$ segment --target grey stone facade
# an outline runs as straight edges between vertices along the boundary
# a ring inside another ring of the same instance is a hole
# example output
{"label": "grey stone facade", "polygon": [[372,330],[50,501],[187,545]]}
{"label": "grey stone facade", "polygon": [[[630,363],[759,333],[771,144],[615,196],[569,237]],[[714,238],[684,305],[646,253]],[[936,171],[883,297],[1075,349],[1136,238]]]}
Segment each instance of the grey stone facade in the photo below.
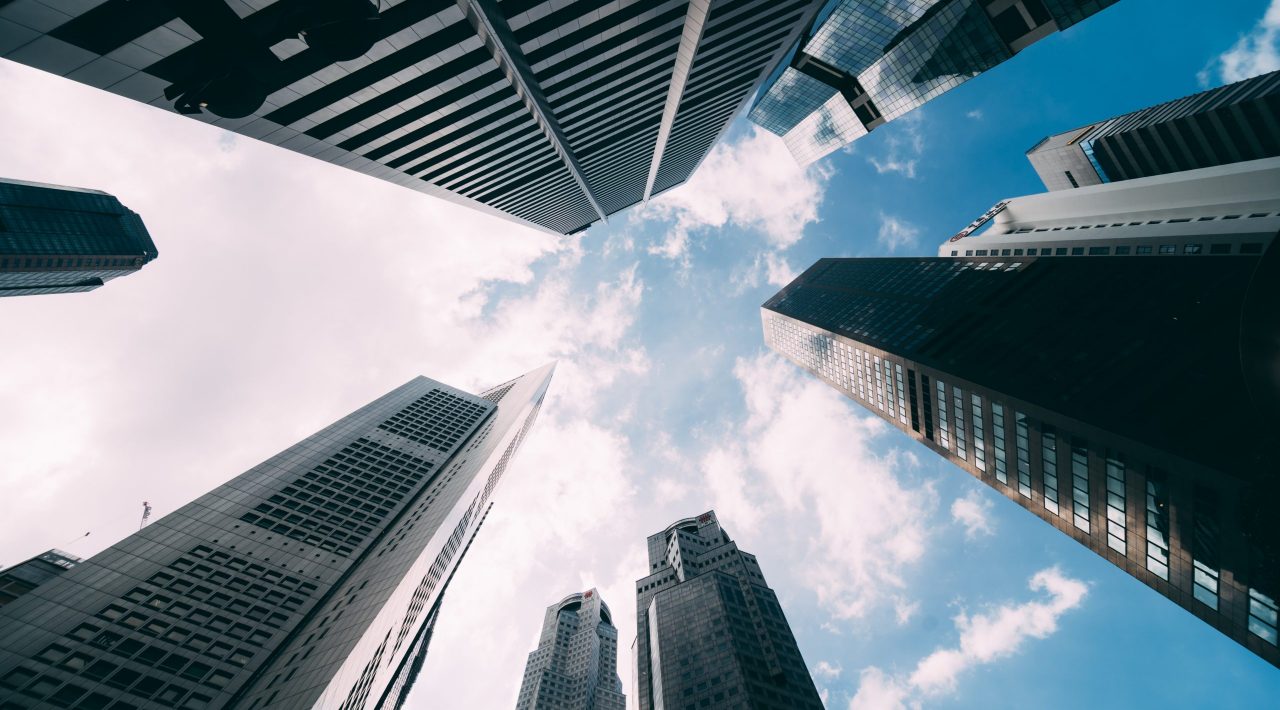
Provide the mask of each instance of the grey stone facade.
{"label": "grey stone facade", "polygon": [[516,705],[517,710],[625,710],[626,704],[617,670],[617,630],[612,621],[612,614],[596,589],[569,595],[546,610],[537,648],[529,655]]}

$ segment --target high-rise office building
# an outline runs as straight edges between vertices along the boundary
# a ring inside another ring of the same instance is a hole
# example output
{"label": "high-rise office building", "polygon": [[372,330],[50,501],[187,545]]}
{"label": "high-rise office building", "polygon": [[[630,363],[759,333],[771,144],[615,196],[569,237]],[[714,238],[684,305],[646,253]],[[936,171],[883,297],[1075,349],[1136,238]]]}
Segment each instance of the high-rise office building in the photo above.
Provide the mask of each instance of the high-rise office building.
{"label": "high-rise office building", "polygon": [[1064,29],[1113,4],[1117,0],[828,0],[795,46],[769,76],[751,109],[749,120],[782,137],[800,165],[811,163],[999,64],[1031,44],[1056,31]]}
{"label": "high-rise office building", "polygon": [[0,297],[89,291],[103,285],[105,281],[136,272],[157,256],[156,248],[139,216],[121,204],[118,199],[102,191],[0,179]]}
{"label": "high-rise office building", "polygon": [[73,567],[83,560],[60,550],[52,549],[35,557],[0,571],[0,607],[6,605],[26,593]]}
{"label": "high-rise office building", "polygon": [[1276,601],[1280,592],[1280,529],[1273,511],[1280,500],[1280,467],[1274,423],[1280,412],[1280,324],[1275,307],[1280,301],[1280,190],[1280,159],[1269,159],[1013,199],[998,205],[990,234],[958,236],[935,258],[822,259],[762,306],[764,339],[771,348],[1273,664],[1279,665]]}
{"label": "high-rise office building", "polygon": [[155,0],[15,0],[0,4],[0,56],[29,65],[433,195],[558,233],[571,233],[685,181],[817,9],[819,0],[424,0],[196,1],[172,3]]}
{"label": "high-rise office building", "polygon": [[713,511],[682,520],[647,538],[649,574],[637,581],[637,637],[634,647],[635,667],[633,692],[641,710],[689,707],[787,709],[806,708],[821,709],[823,705],[774,591],[767,585],[755,556],[740,550],[721,527]]}
{"label": "high-rise office building", "polygon": [[1254,77],[1044,138],[1026,153],[1029,160],[1048,190],[1060,190],[1245,161],[1280,156],[1280,71]]}
{"label": "high-rise office building", "polygon": [[529,655],[516,706],[518,710],[625,710],[626,703],[617,669],[617,632],[609,609],[596,589],[572,594],[547,608],[537,648]]}
{"label": "high-rise office building", "polygon": [[555,366],[548,365],[476,396],[423,377],[416,378],[0,608],[0,706],[18,708],[198,709],[203,708],[397,708],[421,664],[444,590],[493,503],[494,492],[538,412]]}

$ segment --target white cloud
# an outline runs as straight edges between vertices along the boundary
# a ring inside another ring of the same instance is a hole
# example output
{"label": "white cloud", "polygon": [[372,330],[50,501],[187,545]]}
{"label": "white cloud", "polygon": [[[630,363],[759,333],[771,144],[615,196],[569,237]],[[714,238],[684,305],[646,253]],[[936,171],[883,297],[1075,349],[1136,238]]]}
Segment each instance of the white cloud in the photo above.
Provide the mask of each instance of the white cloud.
{"label": "white cloud", "polygon": [[881,222],[877,237],[878,243],[893,253],[901,248],[914,246],[917,242],[919,234],[919,228],[899,218],[880,212],[880,218]]}
{"label": "white cloud", "polygon": [[1222,83],[1231,83],[1280,69],[1280,0],[1272,0],[1264,15],[1249,33],[1241,35],[1233,46],[1211,61],[1198,75],[1199,83],[1206,88],[1216,83],[1215,78]]}
{"label": "white cloud", "polygon": [[[704,461],[704,481],[720,515],[735,530],[744,525],[736,516],[743,515],[754,524],[770,518],[770,530],[787,529],[799,538],[787,546],[804,552],[795,565],[806,586],[814,591],[822,608],[837,620],[853,619],[906,593],[903,572],[924,554],[927,522],[936,504],[936,496],[930,485],[906,486],[895,473],[912,467],[913,460],[901,455],[879,456],[869,448],[873,440],[888,429],[877,418],[857,413],[856,406],[825,385],[774,354],[738,360],[733,370],[743,390],[748,416],[745,422],[735,423]],[[781,524],[774,516],[805,520],[805,525]],[[744,489],[753,490],[752,503],[737,499]],[[857,491],[856,495],[835,494],[841,491]]]}
{"label": "white cloud", "polygon": [[839,662],[832,663],[822,660],[813,668],[813,675],[818,678],[824,680],[832,680],[838,678],[841,674],[842,668]]}
{"label": "white cloud", "polygon": [[902,598],[894,599],[894,607],[895,619],[899,626],[905,625],[913,618],[920,608],[920,603],[917,601],[912,601]]}
{"label": "white cloud", "polygon": [[687,260],[693,233],[720,229],[731,225],[763,234],[770,249],[785,249],[800,239],[807,224],[816,222],[825,187],[832,173],[821,166],[799,167],[779,137],[752,125],[749,133],[734,141],[725,141],[716,146],[688,182],[655,198],[647,205],[633,212],[632,219],[653,219],[671,223],[665,240],[649,247],[649,252],[671,260]]}
{"label": "white cloud", "polygon": [[885,151],[882,156],[868,156],[868,160],[880,174],[897,173],[908,178],[916,177],[917,162],[923,153],[925,144],[922,128],[925,113],[918,109],[879,129],[886,132]]}
{"label": "white cloud", "polygon": [[980,109],[975,109],[968,111],[965,115],[969,118],[973,120],[981,120],[984,116],[984,112]]}
{"label": "white cloud", "polygon": [[1047,593],[1047,599],[1020,603],[1005,603],[984,613],[972,615],[962,612],[953,619],[961,638],[956,648],[939,648],[921,660],[909,674],[890,675],[875,667],[865,668],[860,675],[860,685],[849,706],[850,710],[869,710],[885,708],[920,708],[924,699],[954,692],[960,675],[973,667],[990,663],[1017,653],[1028,639],[1043,639],[1056,632],[1060,617],[1081,605],[1088,591],[1084,582],[1065,576],[1057,567],[1039,571],[1029,581],[1031,591]]}
{"label": "white cloud", "polygon": [[984,495],[981,490],[971,490],[964,496],[955,500],[951,507],[951,514],[954,521],[965,528],[965,534],[968,539],[974,539],[981,536],[988,536],[994,533],[994,524],[990,517],[992,503]]}

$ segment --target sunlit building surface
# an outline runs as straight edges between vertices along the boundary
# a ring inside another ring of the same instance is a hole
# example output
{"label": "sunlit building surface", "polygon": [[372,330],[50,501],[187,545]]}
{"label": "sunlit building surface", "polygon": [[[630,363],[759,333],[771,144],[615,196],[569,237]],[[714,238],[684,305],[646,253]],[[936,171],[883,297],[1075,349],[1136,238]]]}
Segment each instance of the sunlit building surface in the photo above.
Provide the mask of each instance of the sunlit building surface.
{"label": "sunlit building surface", "polygon": [[1280,587],[1280,523],[1274,514],[1280,495],[1280,462],[1274,425],[1280,412],[1280,317],[1280,249],[1273,244],[1280,225],[1280,158],[1012,199],[1002,206],[989,233],[946,242],[936,258],[822,259],[762,306],[764,341],[778,352],[1273,664],[1278,664],[1276,600]]}
{"label": "sunlit building surface", "polygon": [[1026,154],[1048,190],[1060,190],[1245,161],[1280,156],[1280,70],[1143,109],[1044,138]]}
{"label": "sunlit building surface", "polygon": [[625,710],[626,704],[617,670],[617,630],[613,624],[611,612],[596,589],[572,594],[547,608],[537,648],[529,655],[516,705],[517,710]]}
{"label": "sunlit building surface", "polygon": [[157,257],[157,250],[140,217],[107,193],[95,190],[0,179],[0,297],[80,292],[96,289],[110,279],[132,274]]}
{"label": "sunlit building surface", "polygon": [[0,56],[408,187],[553,232],[570,233],[686,181],[818,7],[818,0],[572,0],[308,0],[193,0],[189,2],[18,0],[0,3]]}
{"label": "sunlit building surface", "polygon": [[769,709],[824,708],[774,591],[767,585],[755,556],[741,551],[720,526],[713,511],[682,520],[647,538],[649,574],[637,582],[637,638],[634,647],[636,665],[632,691],[641,710],[668,708]]}
{"label": "sunlit building surface", "polygon": [[782,137],[799,163],[807,164],[838,149],[884,123],[893,120],[1004,61],[1045,36],[1068,27],[1110,5],[1117,0],[828,0],[797,44],[769,76],[750,111],[749,120]]}
{"label": "sunlit building surface", "polygon": [[550,364],[476,396],[420,376],[398,388],[0,608],[0,707],[13,708],[197,709],[202,708],[397,708],[421,667],[444,590],[490,509],[505,471],[535,419],[553,372]]}

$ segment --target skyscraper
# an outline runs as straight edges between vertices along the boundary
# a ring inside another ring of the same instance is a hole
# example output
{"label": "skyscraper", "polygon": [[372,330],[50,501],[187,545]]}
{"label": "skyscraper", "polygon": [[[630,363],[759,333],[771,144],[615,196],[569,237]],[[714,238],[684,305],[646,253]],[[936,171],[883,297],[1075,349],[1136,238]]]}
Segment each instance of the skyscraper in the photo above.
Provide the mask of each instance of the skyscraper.
{"label": "skyscraper", "polygon": [[1257,159],[1280,156],[1280,71],[1265,74],[1046,137],[1026,154],[1047,189],[1060,190]]}
{"label": "skyscraper", "polygon": [[637,639],[635,645],[635,693],[640,710],[695,707],[734,708],[821,709],[823,705],[775,593],[767,584],[755,557],[740,550],[719,524],[713,511],[681,520],[647,538],[649,574],[637,581]]}
{"label": "skyscraper", "polygon": [[585,592],[572,594],[547,608],[537,648],[529,656],[516,705],[517,710],[624,710],[626,704],[617,670],[617,634],[609,608],[593,588]]}
{"label": "skyscraper", "polygon": [[0,705],[7,707],[148,708],[397,708],[421,663],[444,590],[488,512],[508,464],[535,420],[555,366],[548,365],[476,396],[423,377],[416,378],[0,608]]}
{"label": "skyscraper", "polygon": [[0,607],[5,605],[78,564],[82,559],[56,549],[52,549],[44,553],[0,571]]}
{"label": "skyscraper", "polygon": [[0,297],[89,291],[103,285],[105,281],[137,271],[157,256],[156,248],[139,216],[121,204],[118,199],[101,191],[12,180],[0,179]]}
{"label": "skyscraper", "polygon": [[1274,238],[1280,226],[1280,158],[1012,199],[998,206],[995,226],[984,236],[957,236],[937,258],[821,259],[761,307],[766,344],[904,432],[1267,660],[1278,665],[1276,600],[1280,587],[1280,527],[1273,513],[1280,498],[1280,467],[1274,423],[1280,410],[1280,380],[1274,368],[1280,354],[1280,252]]}
{"label": "skyscraper", "polygon": [[999,64],[1031,44],[1056,31],[1064,29],[1113,4],[1114,0],[828,0],[802,37],[770,75],[752,107],[749,120],[782,137],[798,162],[803,165],[814,161]]}
{"label": "skyscraper", "polygon": [[571,233],[685,181],[818,6],[818,0],[574,0],[335,0],[240,2],[232,0],[63,2],[17,0],[0,4],[0,56],[465,205],[554,232]]}

